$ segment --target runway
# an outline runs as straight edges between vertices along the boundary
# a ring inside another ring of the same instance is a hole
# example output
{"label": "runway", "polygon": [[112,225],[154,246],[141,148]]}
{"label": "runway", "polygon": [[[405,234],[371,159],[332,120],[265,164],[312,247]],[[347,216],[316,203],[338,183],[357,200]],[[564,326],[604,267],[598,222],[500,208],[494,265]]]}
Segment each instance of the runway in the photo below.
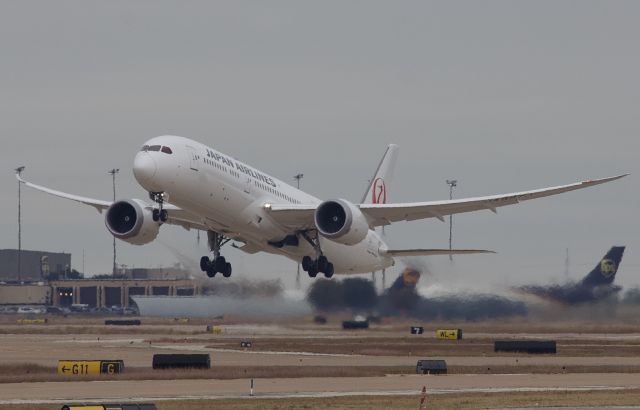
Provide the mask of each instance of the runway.
{"label": "runway", "polygon": [[[276,378],[255,380],[255,397],[321,397],[345,395],[418,395],[423,386],[427,387],[428,394],[444,394],[474,392],[559,391],[613,390],[634,389],[640,386],[640,374],[606,374],[585,373],[581,374],[567,374],[453,375],[440,376],[418,375],[398,375],[381,377],[331,378]],[[0,385],[0,403],[7,404],[30,403],[44,403],[66,401],[106,401],[188,399],[243,398],[249,397],[250,380],[246,379],[224,380],[186,380],[105,381],[77,382],[9,383]]]}

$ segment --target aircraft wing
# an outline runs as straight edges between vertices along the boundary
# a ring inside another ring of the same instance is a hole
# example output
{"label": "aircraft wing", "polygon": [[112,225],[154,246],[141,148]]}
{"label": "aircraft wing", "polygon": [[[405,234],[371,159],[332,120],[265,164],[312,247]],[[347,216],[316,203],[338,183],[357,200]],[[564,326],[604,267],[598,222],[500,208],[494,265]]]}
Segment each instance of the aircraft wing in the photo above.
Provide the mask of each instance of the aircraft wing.
{"label": "aircraft wing", "polygon": [[63,192],[55,190],[49,188],[34,184],[23,179],[20,174],[16,173],[16,178],[22,183],[26,186],[49,194],[74,201],[89,205],[97,209],[100,213],[111,205],[112,201],[107,201],[89,198]]}
{"label": "aircraft wing", "polygon": [[388,255],[394,257],[417,256],[451,255],[469,254],[496,253],[490,250],[468,249],[451,249],[453,250],[445,249],[412,249],[390,250],[392,249],[382,252]]}
{"label": "aircraft wing", "polygon": [[[499,207],[517,204],[524,201],[550,196],[593,186],[616,180],[628,175],[624,174],[617,176],[540,189],[499,195],[461,199],[425,202],[382,204],[363,204],[357,205],[369,221],[371,227],[388,225],[394,222],[433,218],[443,221],[445,216],[454,214],[485,210],[490,210],[495,213]],[[315,229],[314,214],[317,205],[269,204],[266,208],[278,223],[293,230]]]}
{"label": "aircraft wing", "polygon": [[[20,174],[16,174],[17,179],[26,186],[49,194],[55,196],[85,204],[93,207],[101,213],[111,205],[112,201],[96,199],[75,195],[52,189],[29,182],[23,179]],[[195,216],[185,211],[180,208],[170,204],[164,204],[164,209],[168,210],[169,218],[166,223],[182,226],[186,229],[194,229],[207,230],[208,228]],[[152,208],[152,205],[147,205],[147,208]]]}
{"label": "aircraft wing", "polygon": [[496,213],[498,207],[517,204],[523,201],[545,197],[585,188],[620,179],[628,174],[593,180],[589,180],[571,184],[534,190],[506,194],[472,198],[428,202],[385,204],[363,204],[359,206],[362,212],[369,217],[372,226],[380,226],[387,225],[393,222],[432,218],[437,218],[444,222],[444,216],[449,215],[484,210],[490,210]]}

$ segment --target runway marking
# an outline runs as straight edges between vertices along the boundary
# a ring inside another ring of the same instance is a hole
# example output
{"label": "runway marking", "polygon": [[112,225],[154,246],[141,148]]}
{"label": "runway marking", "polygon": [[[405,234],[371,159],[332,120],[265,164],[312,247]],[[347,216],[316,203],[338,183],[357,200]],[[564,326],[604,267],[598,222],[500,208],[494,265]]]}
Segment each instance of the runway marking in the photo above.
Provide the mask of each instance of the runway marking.
{"label": "runway marking", "polygon": [[261,351],[217,348],[209,348],[204,345],[192,345],[188,346],[164,345],[154,344],[151,346],[158,349],[177,350],[201,351],[223,353],[259,354],[270,355],[284,355],[307,356],[336,357],[368,357],[364,355],[328,353],[300,352],[270,351]]}
{"label": "runway marking", "polygon": [[366,355],[350,354],[328,353],[302,352],[271,351],[247,351],[231,349],[209,349],[214,352],[227,353],[241,353],[254,354],[277,355],[288,355],[311,356],[336,357],[367,357]]}
{"label": "runway marking", "polygon": [[[36,400],[20,399],[0,400],[0,404],[46,404],[79,403],[113,401],[166,401],[189,400],[207,400],[240,399],[249,400],[257,398],[282,399],[291,398],[319,398],[361,396],[418,396],[419,392],[415,390],[389,390],[387,391],[362,391],[340,392],[300,392],[284,394],[280,393],[254,393],[253,397],[247,394],[225,395],[187,395],[171,397],[115,397],[102,398],[98,397],[79,400],[59,399]],[[567,388],[561,387],[537,388],[522,387],[518,388],[472,388],[450,389],[427,389],[427,393],[441,395],[467,393],[504,393],[527,392],[573,392],[596,391],[614,391],[635,390],[635,387],[601,386],[580,386]]]}

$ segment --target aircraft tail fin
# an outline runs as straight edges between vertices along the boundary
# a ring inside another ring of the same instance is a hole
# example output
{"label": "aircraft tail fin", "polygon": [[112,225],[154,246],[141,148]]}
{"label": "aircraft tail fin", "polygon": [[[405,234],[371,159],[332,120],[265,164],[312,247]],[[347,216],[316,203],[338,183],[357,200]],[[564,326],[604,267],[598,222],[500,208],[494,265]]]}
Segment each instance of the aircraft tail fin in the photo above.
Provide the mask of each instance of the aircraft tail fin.
{"label": "aircraft tail fin", "polygon": [[392,284],[389,289],[396,291],[407,289],[415,289],[420,278],[420,272],[414,269],[406,268],[401,272],[397,278]]}
{"label": "aircraft tail fin", "polygon": [[612,284],[614,280],[626,246],[613,246],[600,261],[596,266],[582,281],[583,285],[594,287],[596,286]]}
{"label": "aircraft tail fin", "polygon": [[361,203],[376,204],[385,204],[389,198],[389,187],[392,180],[399,147],[395,144],[389,144],[372,178],[369,186],[362,198]]}

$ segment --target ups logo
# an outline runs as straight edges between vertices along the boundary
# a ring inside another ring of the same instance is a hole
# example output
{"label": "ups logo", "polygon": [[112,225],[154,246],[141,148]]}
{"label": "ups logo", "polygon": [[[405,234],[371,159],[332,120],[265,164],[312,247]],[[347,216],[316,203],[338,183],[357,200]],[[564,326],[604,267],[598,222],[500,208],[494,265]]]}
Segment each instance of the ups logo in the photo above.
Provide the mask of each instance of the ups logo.
{"label": "ups logo", "polygon": [[603,259],[601,262],[600,268],[601,272],[602,275],[607,278],[615,274],[617,269],[615,262],[609,259]]}
{"label": "ups logo", "polygon": [[403,283],[406,287],[414,287],[416,286],[418,282],[420,277],[420,273],[415,270],[411,269],[404,269],[406,270],[402,273],[402,277]]}

